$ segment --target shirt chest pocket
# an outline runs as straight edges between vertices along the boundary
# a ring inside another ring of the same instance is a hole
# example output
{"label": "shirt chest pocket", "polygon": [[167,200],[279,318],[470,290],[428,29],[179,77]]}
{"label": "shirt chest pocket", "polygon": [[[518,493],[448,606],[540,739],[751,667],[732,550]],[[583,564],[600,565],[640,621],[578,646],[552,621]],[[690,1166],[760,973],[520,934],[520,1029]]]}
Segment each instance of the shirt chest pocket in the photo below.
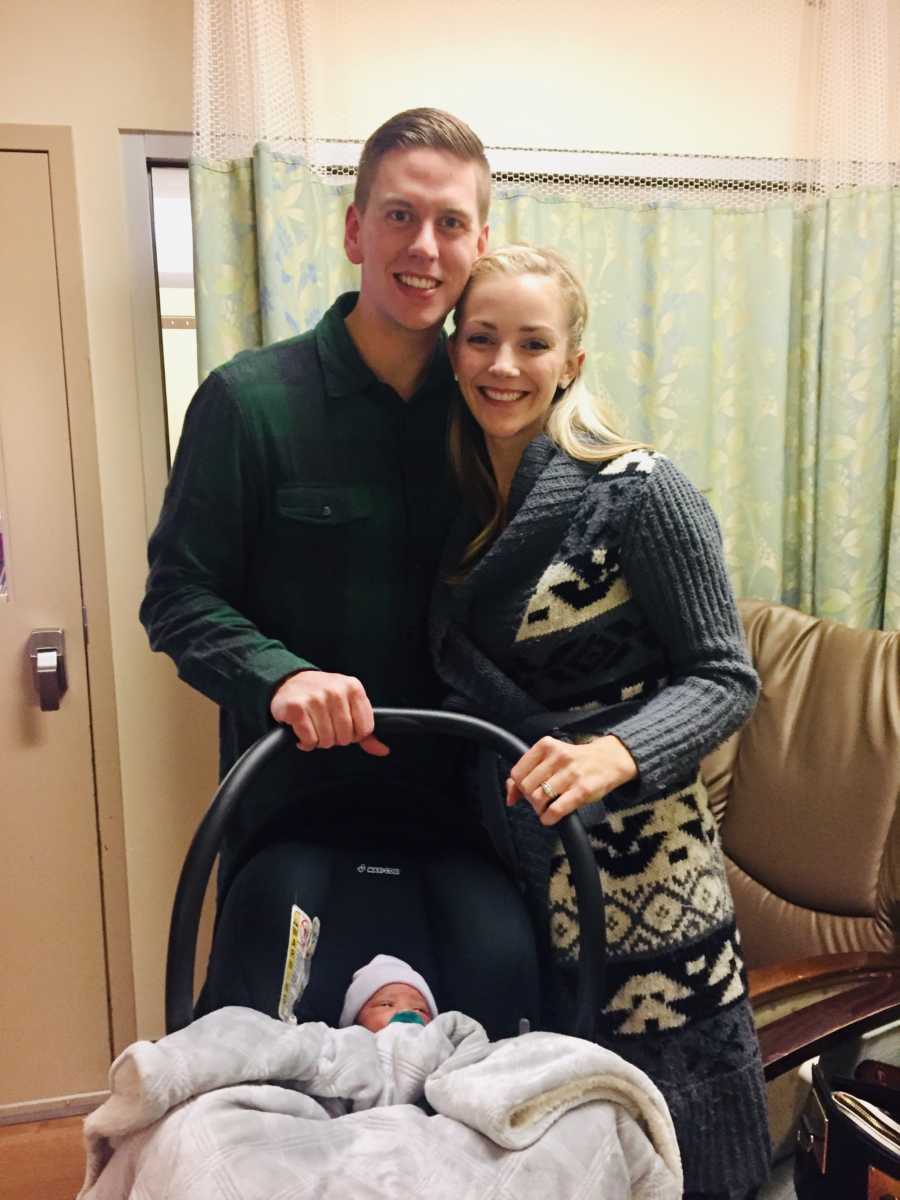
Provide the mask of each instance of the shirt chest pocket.
{"label": "shirt chest pocket", "polygon": [[373,507],[370,490],[362,485],[308,485],[284,485],[277,490],[275,510],[277,522],[283,532],[308,530],[312,527],[329,528],[340,528],[356,522],[364,522],[371,516]]}

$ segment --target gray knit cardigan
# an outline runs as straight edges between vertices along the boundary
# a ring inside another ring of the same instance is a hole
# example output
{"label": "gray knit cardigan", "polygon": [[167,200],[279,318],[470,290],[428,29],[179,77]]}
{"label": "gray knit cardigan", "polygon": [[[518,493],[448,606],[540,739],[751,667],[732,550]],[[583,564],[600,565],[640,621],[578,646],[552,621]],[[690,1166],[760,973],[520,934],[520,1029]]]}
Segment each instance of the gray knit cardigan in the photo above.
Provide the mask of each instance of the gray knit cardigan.
{"label": "gray knit cardigan", "polygon": [[[687,1170],[686,1187],[740,1192],[765,1178],[768,1148],[758,1055],[746,1001],[745,978],[718,834],[698,771],[700,758],[747,719],[759,690],[723,561],[720,531],[707,501],[669,459],[650,451],[633,451],[599,465],[573,461],[542,436],[529,445],[513,481],[505,529],[460,584],[440,584],[433,607],[431,638],[436,669],[451,692],[448,704],[505,725],[530,742],[560,725],[564,738],[612,732],[627,746],[639,768],[638,779],[582,810],[607,896],[608,982],[600,1035],[660,1082],[673,1110]],[[569,876],[558,840],[522,802],[510,814],[518,864],[549,910],[549,934],[558,973],[571,981],[577,960],[578,923]],[[450,541],[443,569],[450,574],[475,526],[464,516]],[[724,1121],[740,1144],[724,1147],[700,1128]],[[500,787],[505,766],[490,781]],[[726,1081],[717,1096],[712,1080]]]}

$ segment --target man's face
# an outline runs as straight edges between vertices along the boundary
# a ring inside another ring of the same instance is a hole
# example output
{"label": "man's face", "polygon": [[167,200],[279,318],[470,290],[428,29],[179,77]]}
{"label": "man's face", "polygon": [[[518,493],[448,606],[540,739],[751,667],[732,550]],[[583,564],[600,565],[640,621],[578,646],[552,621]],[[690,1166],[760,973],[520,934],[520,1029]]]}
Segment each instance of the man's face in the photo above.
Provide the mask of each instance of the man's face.
{"label": "man's face", "polygon": [[439,327],[460,295],[475,259],[487,248],[487,228],[478,221],[476,166],[447,152],[424,147],[390,151],[380,160],[364,211],[351,204],[346,217],[345,250],[351,262],[362,266],[362,284],[357,308],[362,317],[389,332],[391,328],[417,332]]}

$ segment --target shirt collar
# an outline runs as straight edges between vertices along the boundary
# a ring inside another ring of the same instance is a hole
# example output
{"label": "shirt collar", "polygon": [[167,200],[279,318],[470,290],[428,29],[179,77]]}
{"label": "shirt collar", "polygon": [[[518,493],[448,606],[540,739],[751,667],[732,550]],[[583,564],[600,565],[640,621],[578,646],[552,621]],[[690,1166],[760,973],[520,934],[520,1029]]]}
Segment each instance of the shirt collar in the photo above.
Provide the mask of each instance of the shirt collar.
{"label": "shirt collar", "polygon": [[[323,316],[316,328],[316,337],[320,360],[322,364],[326,391],[330,397],[338,397],[359,394],[382,385],[360,354],[345,324],[345,320],[356,304],[359,293],[350,292],[342,294]],[[424,379],[411,400],[436,391],[446,392],[452,382],[452,374],[446,350],[446,336],[442,331]]]}

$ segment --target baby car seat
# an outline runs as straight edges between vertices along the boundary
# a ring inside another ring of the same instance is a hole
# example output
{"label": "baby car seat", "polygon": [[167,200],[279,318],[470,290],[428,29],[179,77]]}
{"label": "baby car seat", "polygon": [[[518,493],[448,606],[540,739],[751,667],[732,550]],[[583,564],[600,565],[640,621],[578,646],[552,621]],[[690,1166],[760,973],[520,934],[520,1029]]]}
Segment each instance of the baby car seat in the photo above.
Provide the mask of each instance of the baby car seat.
{"label": "baby car seat", "polygon": [[[498,857],[492,860],[463,847],[413,849],[383,843],[368,851],[334,842],[267,846],[253,861],[257,878],[283,878],[276,859],[287,853],[298,857],[294,874],[302,880],[296,902],[322,925],[308,986],[295,1012],[300,1020],[317,1019],[336,1026],[345,989],[354,970],[377,953],[392,953],[410,962],[432,985],[440,1010],[463,1010],[481,1022],[493,1038],[516,1034],[521,1017],[536,1027],[544,1010],[537,945],[540,940],[521,889]],[[193,1020],[193,978],[198,924],[205,890],[231,814],[274,762],[296,752],[293,731],[280,726],[251,746],[225,777],[197,830],[183,865],[171,917],[166,978],[166,1028],[171,1033]],[[581,928],[577,1003],[571,1033],[591,1039],[602,998],[605,939],[603,895],[591,848],[577,814],[571,814],[556,826],[570,865]],[[471,739],[513,763],[529,748],[502,728],[466,714],[424,710],[376,709],[376,731],[379,737],[435,733]],[[245,917],[248,942],[261,918],[259,902]],[[506,819],[500,795],[487,827]],[[240,906],[240,875],[224,902]],[[288,930],[288,916],[279,911],[277,918]]]}

